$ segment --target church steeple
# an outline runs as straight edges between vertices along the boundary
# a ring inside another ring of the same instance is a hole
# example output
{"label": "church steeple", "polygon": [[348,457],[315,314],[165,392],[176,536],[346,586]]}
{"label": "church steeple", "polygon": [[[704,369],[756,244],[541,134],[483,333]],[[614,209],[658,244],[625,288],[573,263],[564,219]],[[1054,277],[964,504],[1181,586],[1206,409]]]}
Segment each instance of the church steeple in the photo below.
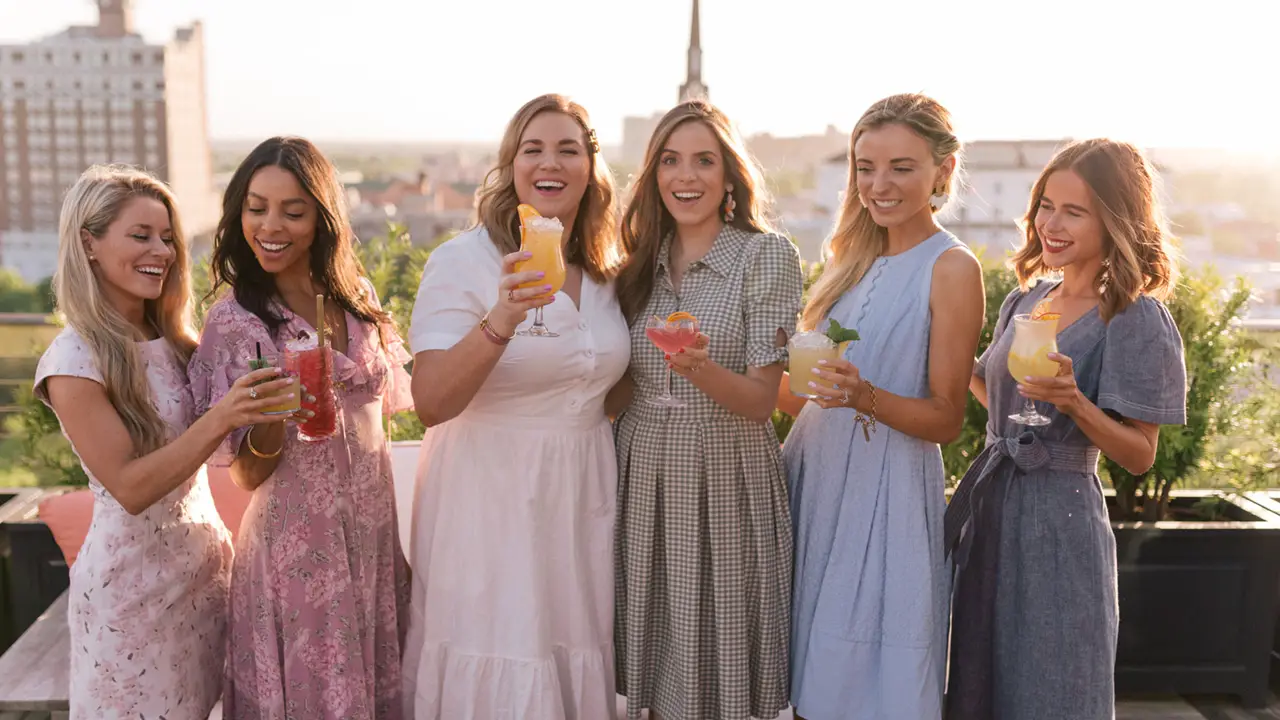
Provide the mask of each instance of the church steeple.
{"label": "church steeple", "polygon": [[702,81],[701,66],[702,54],[700,44],[700,23],[699,0],[692,0],[692,16],[690,42],[688,50],[688,56],[687,77],[685,83],[681,85],[679,103],[694,99],[708,99],[708,88]]}

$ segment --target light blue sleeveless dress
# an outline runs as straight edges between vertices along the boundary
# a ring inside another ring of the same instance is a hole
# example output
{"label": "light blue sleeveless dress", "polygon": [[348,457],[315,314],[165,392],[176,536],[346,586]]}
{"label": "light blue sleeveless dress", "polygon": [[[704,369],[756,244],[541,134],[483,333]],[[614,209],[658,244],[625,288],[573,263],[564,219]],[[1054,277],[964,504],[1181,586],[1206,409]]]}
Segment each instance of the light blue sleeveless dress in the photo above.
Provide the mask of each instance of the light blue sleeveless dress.
{"label": "light blue sleeveless dress", "polygon": [[[792,699],[796,712],[809,720],[882,720],[886,718],[936,719],[941,717],[949,614],[950,566],[944,555],[943,528],[945,475],[939,446],[880,425],[867,442],[851,408],[824,409],[808,402],[783,446],[796,540],[791,639]],[[846,352],[846,358],[878,389],[908,397],[927,397],[932,270],[941,254],[964,244],[942,230],[908,251],[877,259],[863,279],[836,302],[829,315],[862,335]]]}

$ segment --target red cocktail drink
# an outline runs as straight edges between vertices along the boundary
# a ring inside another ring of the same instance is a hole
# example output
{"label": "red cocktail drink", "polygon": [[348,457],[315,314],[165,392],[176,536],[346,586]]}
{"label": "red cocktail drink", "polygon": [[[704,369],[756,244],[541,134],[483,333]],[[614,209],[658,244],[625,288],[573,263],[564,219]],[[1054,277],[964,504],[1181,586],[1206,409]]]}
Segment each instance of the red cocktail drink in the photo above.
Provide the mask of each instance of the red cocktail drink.
{"label": "red cocktail drink", "polygon": [[298,423],[298,438],[305,442],[318,442],[333,436],[336,431],[336,397],[334,393],[332,378],[332,349],[327,342],[320,348],[313,336],[303,339],[286,342],[283,358],[283,368],[289,373],[298,377],[307,394],[317,398],[314,403],[303,400],[302,408],[313,412],[314,416]]}

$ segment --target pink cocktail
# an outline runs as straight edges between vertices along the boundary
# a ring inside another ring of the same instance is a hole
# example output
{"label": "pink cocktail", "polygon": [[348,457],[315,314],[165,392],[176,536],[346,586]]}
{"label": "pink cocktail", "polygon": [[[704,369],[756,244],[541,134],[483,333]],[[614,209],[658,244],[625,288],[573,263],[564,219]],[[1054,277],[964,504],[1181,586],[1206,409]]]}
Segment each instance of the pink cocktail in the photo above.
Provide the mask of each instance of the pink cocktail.
{"label": "pink cocktail", "polygon": [[[649,340],[658,348],[668,355],[676,354],[695,343],[699,333],[699,327],[696,318],[686,313],[676,313],[666,320],[654,315],[647,320],[645,333]],[[684,407],[687,403],[671,395],[671,378],[672,372],[669,366],[666,377],[666,383],[663,393],[649,399],[648,404],[673,408]]]}
{"label": "pink cocktail", "polygon": [[665,327],[661,328],[646,328],[646,334],[652,343],[668,354],[673,354],[693,344],[697,338],[698,332],[697,327],[678,327],[674,328]]}
{"label": "pink cocktail", "polygon": [[305,442],[318,442],[333,436],[336,431],[336,397],[334,393],[332,378],[332,350],[329,344],[319,347],[315,336],[286,342],[283,358],[283,367],[287,372],[300,378],[301,385],[306,388],[306,393],[316,398],[314,404],[303,399],[302,408],[314,412],[314,416],[298,423],[298,438]]}

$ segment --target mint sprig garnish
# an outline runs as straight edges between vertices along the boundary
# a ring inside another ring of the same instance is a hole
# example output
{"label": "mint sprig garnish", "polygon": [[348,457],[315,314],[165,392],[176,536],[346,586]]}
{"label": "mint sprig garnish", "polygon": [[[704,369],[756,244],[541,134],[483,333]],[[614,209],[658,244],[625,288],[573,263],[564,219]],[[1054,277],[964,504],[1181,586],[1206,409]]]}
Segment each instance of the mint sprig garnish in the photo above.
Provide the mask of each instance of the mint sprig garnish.
{"label": "mint sprig garnish", "polygon": [[838,345],[843,342],[860,340],[859,332],[852,328],[844,328],[834,319],[830,319],[825,335]]}

